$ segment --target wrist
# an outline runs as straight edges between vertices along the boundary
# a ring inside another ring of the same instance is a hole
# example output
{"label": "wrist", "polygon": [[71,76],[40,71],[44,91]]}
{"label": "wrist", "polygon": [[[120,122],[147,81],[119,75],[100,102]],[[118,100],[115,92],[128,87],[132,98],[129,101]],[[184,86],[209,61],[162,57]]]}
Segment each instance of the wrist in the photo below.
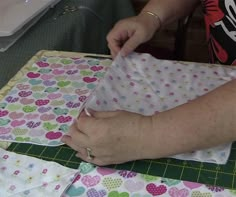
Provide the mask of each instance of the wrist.
{"label": "wrist", "polygon": [[147,10],[142,10],[140,13],[140,14],[149,16],[149,17],[153,19],[151,20],[154,20],[159,30],[160,28],[161,30],[162,24],[162,22],[158,14],[155,13]]}

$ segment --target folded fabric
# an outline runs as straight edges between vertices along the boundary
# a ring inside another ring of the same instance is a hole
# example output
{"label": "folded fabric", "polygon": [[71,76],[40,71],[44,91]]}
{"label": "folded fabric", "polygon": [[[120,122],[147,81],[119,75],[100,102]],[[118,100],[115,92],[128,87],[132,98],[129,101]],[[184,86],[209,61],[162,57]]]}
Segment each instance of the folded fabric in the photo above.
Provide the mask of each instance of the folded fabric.
{"label": "folded fabric", "polygon": [[198,183],[164,178],[136,173],[131,171],[123,170],[118,170],[100,167],[95,167],[90,164],[86,163],[80,163],[80,174],[76,178],[74,182],[71,186],[61,197],[103,197],[107,196],[112,197],[116,197],[120,196],[125,197],[138,197],[142,196],[148,197],[155,196],[178,197],[230,197],[236,194],[236,190],[229,190],[222,187],[206,185]]}
{"label": "folded fabric", "polygon": [[55,197],[59,197],[70,185],[73,181],[78,170],[71,169],[60,165],[54,162],[49,162],[35,158],[10,152],[0,148],[0,197],[25,197],[29,196],[40,197],[46,196]]}
{"label": "folded fabric", "polygon": [[[86,108],[90,108],[97,111],[104,111],[125,110],[146,115],[152,115],[178,106],[205,94],[214,89],[235,78],[236,78],[236,68],[211,65],[206,65],[194,63],[188,63],[163,60],[159,60],[147,54],[141,54],[133,53],[129,56],[124,58],[119,55],[117,57],[103,79],[98,85],[93,93],[90,97],[85,105]],[[190,153],[173,156],[174,158],[188,160],[192,160],[222,164],[226,163],[230,153],[231,144],[226,144],[211,149],[197,151]]]}

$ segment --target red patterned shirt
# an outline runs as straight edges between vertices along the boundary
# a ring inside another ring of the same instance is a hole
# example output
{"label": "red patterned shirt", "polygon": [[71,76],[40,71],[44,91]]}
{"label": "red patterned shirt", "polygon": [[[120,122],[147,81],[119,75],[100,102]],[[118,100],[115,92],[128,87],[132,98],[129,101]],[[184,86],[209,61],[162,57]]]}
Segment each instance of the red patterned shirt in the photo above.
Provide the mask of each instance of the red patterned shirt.
{"label": "red patterned shirt", "polygon": [[209,53],[211,63],[215,63],[231,65],[236,65],[236,0],[201,0],[204,14],[205,18],[207,38]]}

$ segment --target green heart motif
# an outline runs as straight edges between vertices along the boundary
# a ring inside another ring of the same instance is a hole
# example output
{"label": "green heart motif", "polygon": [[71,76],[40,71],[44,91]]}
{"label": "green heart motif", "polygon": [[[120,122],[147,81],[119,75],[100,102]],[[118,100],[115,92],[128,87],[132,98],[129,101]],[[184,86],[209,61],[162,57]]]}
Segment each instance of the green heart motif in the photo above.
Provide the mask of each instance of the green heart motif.
{"label": "green heart motif", "polygon": [[51,131],[55,129],[56,127],[57,129],[58,124],[51,124],[50,122],[46,122],[43,124],[43,128],[48,131]]}
{"label": "green heart motif", "polygon": [[56,84],[60,87],[65,87],[71,84],[71,82],[69,81],[61,81]]}
{"label": "green heart motif", "polygon": [[57,87],[49,87],[44,90],[46,91],[44,92],[51,93],[58,91],[60,89]]}
{"label": "green heart motif", "polygon": [[197,191],[193,191],[191,195],[191,197],[212,197],[212,194],[209,192],[201,193],[203,192]]}
{"label": "green heart motif", "polygon": [[78,112],[78,110],[71,110],[69,113],[71,116],[76,117],[79,115]]}
{"label": "green heart motif", "polygon": [[34,91],[43,91],[45,87],[43,86],[32,86],[31,90]]}
{"label": "green heart motif", "polygon": [[93,65],[99,65],[101,63],[97,60],[88,60],[88,64],[92,66]]}
{"label": "green heart motif", "polygon": [[176,180],[172,179],[163,178],[161,181],[167,185],[170,186],[176,185],[181,182],[180,180]]}
{"label": "green heart motif", "polygon": [[99,78],[103,78],[105,74],[105,72],[98,72],[94,74],[94,76]]}
{"label": "green heart motif", "polygon": [[0,118],[0,126],[4,126],[8,124],[10,121],[9,119],[4,119]]}
{"label": "green heart motif", "polygon": [[149,175],[142,174],[141,176],[145,181],[150,182],[155,181],[161,178]]}
{"label": "green heart motif", "polygon": [[54,78],[58,81],[61,81],[66,80],[66,76],[64,75],[62,76],[57,76]]}
{"label": "green heart motif", "polygon": [[21,107],[21,105],[17,104],[9,104],[7,107],[8,110],[11,111],[16,111],[20,109]]}
{"label": "green heart motif", "polygon": [[84,162],[80,164],[79,169],[79,170],[82,174],[86,174],[94,170],[95,168],[92,164],[88,163],[84,163]]}
{"label": "green heart motif", "polygon": [[69,110],[65,108],[66,109],[64,109],[57,107],[53,109],[53,112],[57,115],[68,115],[66,114],[70,111]]}
{"label": "green heart motif", "polygon": [[36,111],[37,107],[35,106],[25,106],[24,105],[23,110],[25,113],[30,113]]}
{"label": "green heart motif", "polygon": [[61,131],[66,132],[69,130],[69,125],[63,124],[59,127],[60,132]]}
{"label": "green heart motif", "polygon": [[85,86],[85,83],[81,82],[73,81],[72,84],[73,87],[77,88],[81,88]]}
{"label": "green heart motif", "polygon": [[80,196],[85,192],[85,188],[83,187],[79,187],[77,188],[73,185],[70,187],[69,188],[66,192],[66,195],[70,196],[68,197],[73,197]]}
{"label": "green heart motif", "polygon": [[81,70],[80,73],[82,76],[89,76],[93,75],[93,72],[91,71]]}
{"label": "green heart motif", "polygon": [[7,103],[0,103],[0,109],[5,109],[5,108],[7,105]]}
{"label": "green heart motif", "polygon": [[122,182],[122,179],[118,178],[115,178],[107,177],[103,179],[102,183],[109,191],[117,188],[121,186]]}
{"label": "green heart motif", "polygon": [[46,93],[42,93],[36,92],[34,94],[33,92],[33,96],[35,99],[39,99],[44,98],[48,95]]}
{"label": "green heart motif", "polygon": [[13,134],[17,136],[18,135],[23,135],[27,133],[28,131],[28,129],[14,128],[12,131]]}
{"label": "green heart motif", "polygon": [[36,67],[32,67],[28,70],[33,72],[38,70],[38,68]]}
{"label": "green heart motif", "polygon": [[46,74],[51,72],[52,70],[51,69],[47,69],[43,68],[45,69],[40,69],[38,72],[42,74]]}
{"label": "green heart motif", "polygon": [[51,103],[52,106],[60,106],[64,104],[66,102],[63,100],[52,100]]}
{"label": "green heart motif", "polygon": [[59,59],[60,58],[50,58],[46,60],[50,63],[57,63]]}
{"label": "green heart motif", "polygon": [[231,193],[235,195],[236,195],[236,190],[229,190],[230,192]]}
{"label": "green heart motif", "polygon": [[67,64],[65,65],[70,64],[74,61],[67,59],[62,59],[60,62],[63,64]]}
{"label": "green heart motif", "polygon": [[30,79],[29,82],[31,85],[38,85],[42,83],[42,80],[36,79]]}
{"label": "green heart motif", "polygon": [[22,138],[24,137],[16,137],[15,140],[19,142],[26,142],[30,141],[30,137]]}
{"label": "green heart motif", "polygon": [[113,191],[109,193],[108,196],[109,197],[129,197],[129,194],[126,192],[119,193],[118,191]]}
{"label": "green heart motif", "polygon": [[93,89],[97,86],[96,85],[91,83],[89,84],[87,84],[87,88],[92,90]]}

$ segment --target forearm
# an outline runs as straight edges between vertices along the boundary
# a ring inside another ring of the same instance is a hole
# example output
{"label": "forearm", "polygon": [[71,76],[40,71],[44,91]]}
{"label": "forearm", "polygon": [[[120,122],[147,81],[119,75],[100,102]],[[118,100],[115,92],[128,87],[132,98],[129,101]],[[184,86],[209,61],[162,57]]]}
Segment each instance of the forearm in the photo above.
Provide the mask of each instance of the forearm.
{"label": "forearm", "polygon": [[158,15],[161,21],[162,25],[162,26],[169,23],[173,22],[181,18],[189,15],[193,10],[196,6],[199,1],[200,0],[150,0],[147,4],[143,9],[143,11],[150,11]]}
{"label": "forearm", "polygon": [[207,148],[226,143],[236,140],[236,100],[235,102],[236,94],[236,80],[228,83],[203,96],[188,103],[165,112],[153,116],[153,135],[156,140],[152,148],[154,155],[151,157],[161,157]]}

